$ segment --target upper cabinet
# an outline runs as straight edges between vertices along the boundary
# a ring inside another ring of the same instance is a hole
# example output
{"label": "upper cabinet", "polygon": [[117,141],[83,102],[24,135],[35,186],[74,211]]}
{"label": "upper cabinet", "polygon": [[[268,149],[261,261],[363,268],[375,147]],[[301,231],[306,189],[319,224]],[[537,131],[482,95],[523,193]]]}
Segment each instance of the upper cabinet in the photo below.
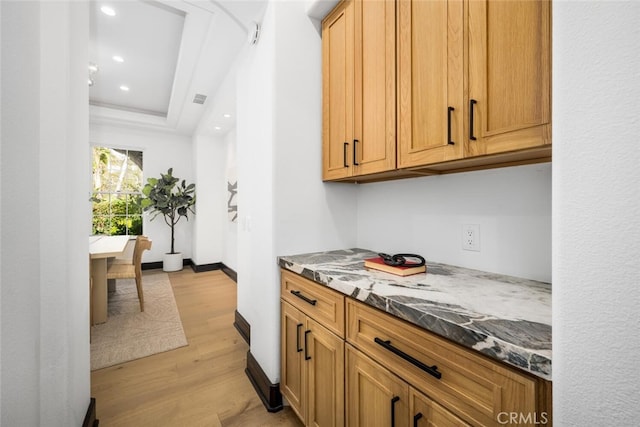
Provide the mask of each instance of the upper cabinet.
{"label": "upper cabinet", "polygon": [[468,2],[469,78],[469,136],[470,140],[468,156],[492,154],[543,146],[551,144],[551,84],[550,5],[548,1],[536,0],[512,2],[508,1],[473,1]]}
{"label": "upper cabinet", "polygon": [[395,26],[396,22],[395,1],[346,0],[339,4],[323,22],[322,30],[323,34],[323,180],[330,180],[372,174],[396,169],[396,61]]}
{"label": "upper cabinet", "polygon": [[352,1],[347,1],[338,5],[336,9],[323,21],[322,29],[323,105],[323,180],[337,179],[352,176],[353,164],[351,153],[351,139],[353,134],[354,64],[354,30],[353,5]]}
{"label": "upper cabinet", "polygon": [[461,158],[464,154],[463,118],[464,114],[464,27],[463,0],[443,1],[398,1],[398,53],[399,87],[398,108],[399,122],[398,143],[399,149],[398,168],[426,165]]}
{"label": "upper cabinet", "polygon": [[551,84],[550,3],[545,0],[525,0],[514,2],[494,0],[416,0],[376,1],[348,0],[339,4],[323,23],[323,180],[366,181],[452,172],[551,160]]}

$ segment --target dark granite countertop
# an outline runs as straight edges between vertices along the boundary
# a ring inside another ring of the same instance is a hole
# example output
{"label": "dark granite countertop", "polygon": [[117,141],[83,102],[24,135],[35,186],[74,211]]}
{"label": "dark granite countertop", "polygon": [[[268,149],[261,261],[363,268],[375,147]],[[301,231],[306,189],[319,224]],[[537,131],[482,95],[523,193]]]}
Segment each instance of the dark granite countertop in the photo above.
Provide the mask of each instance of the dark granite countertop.
{"label": "dark granite countertop", "polygon": [[279,257],[279,266],[421,327],[455,342],[542,378],[551,381],[551,284],[437,263],[427,262],[427,273],[403,277],[364,268],[363,259],[378,256],[375,252],[358,248]]}

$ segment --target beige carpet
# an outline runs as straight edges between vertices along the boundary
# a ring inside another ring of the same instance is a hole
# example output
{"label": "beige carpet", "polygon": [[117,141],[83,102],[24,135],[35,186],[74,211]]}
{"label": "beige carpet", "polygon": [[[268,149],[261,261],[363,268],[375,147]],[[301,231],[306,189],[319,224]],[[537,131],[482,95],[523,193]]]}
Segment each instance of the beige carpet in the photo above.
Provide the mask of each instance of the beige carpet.
{"label": "beige carpet", "polygon": [[93,327],[91,346],[91,371],[178,348],[188,344],[182,325],[168,276],[165,272],[143,272],[143,285],[145,304],[145,311],[141,313],[134,279],[117,279],[116,291],[109,294],[108,305],[108,322]]}

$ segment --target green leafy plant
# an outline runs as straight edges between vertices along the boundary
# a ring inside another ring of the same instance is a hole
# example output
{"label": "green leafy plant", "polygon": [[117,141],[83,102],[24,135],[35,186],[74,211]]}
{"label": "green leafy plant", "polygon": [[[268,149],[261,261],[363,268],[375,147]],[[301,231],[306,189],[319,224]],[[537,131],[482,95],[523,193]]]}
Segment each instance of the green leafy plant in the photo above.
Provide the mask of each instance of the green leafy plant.
{"label": "green leafy plant", "polygon": [[101,199],[96,196],[90,198],[93,203],[92,228],[92,234],[115,235],[142,235],[142,225],[141,208],[136,202],[137,197],[130,195],[125,195],[115,199]]}
{"label": "green leafy plant", "polygon": [[174,245],[174,234],[175,226],[183,216],[188,221],[188,211],[195,215],[194,206],[196,201],[195,194],[195,184],[186,184],[184,179],[181,181],[172,175],[173,169],[169,168],[166,174],[161,174],[161,178],[149,178],[142,191],[142,196],[137,200],[144,211],[149,211],[152,215],[151,220],[155,219],[158,215],[162,215],[165,221],[171,230],[171,254],[175,254]]}

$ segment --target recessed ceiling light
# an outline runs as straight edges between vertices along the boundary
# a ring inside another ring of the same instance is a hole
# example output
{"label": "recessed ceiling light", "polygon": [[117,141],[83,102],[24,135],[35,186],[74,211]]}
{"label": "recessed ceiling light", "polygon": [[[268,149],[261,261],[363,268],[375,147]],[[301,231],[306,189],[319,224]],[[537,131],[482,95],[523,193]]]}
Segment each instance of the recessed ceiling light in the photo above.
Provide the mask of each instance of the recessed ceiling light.
{"label": "recessed ceiling light", "polygon": [[115,62],[122,63],[124,62],[124,60],[121,56],[117,55],[114,55],[112,58]]}
{"label": "recessed ceiling light", "polygon": [[115,10],[112,8],[108,6],[102,6],[100,10],[101,10],[101,12],[108,16],[115,16],[116,14]]}
{"label": "recessed ceiling light", "polygon": [[120,88],[120,90],[127,92],[129,91],[129,87],[124,85],[121,85]]}
{"label": "recessed ceiling light", "polygon": [[224,114],[223,117],[226,118],[230,118],[231,116],[231,114]]}
{"label": "recessed ceiling light", "polygon": [[214,129],[217,130],[221,130],[221,127],[219,126],[215,126]]}

